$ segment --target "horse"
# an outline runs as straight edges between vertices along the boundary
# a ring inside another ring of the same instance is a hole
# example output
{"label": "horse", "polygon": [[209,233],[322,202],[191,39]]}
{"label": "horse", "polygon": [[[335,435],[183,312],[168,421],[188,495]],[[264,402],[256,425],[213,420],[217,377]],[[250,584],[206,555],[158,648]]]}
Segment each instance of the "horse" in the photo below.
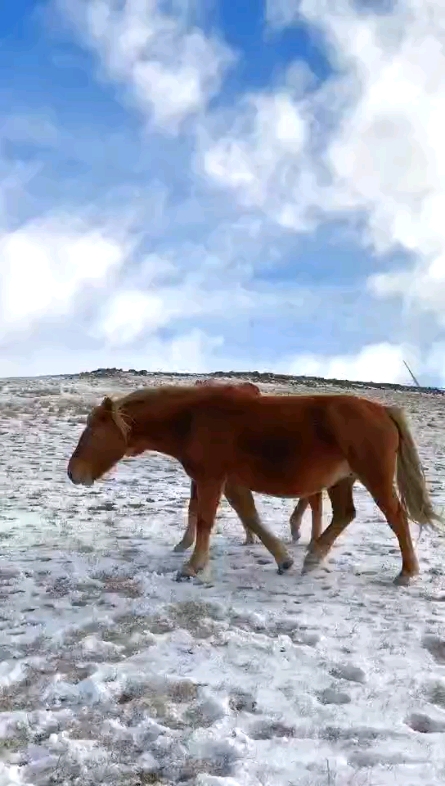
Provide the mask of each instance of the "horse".
{"label": "horse", "polygon": [[[444,531],[444,522],[433,508],[417,448],[402,409],[350,394],[278,395],[249,396],[241,390],[219,386],[159,386],[135,391],[114,401],[108,396],[90,412],[84,429],[67,465],[68,478],[75,484],[90,486],[119,462],[134,445],[163,453],[177,459],[191,479],[196,482],[198,495],[197,532],[193,553],[178,572],[177,580],[195,576],[208,566],[211,531],[226,480],[259,493],[280,497],[308,497],[327,488],[332,503],[332,521],[306,552],[302,572],[307,573],[318,566],[356,515],[352,494],[353,480],[358,479],[369,492],[398,540],[402,561],[401,570],[394,580],[395,584],[406,586],[419,574],[419,565],[411,537],[408,517],[421,526]],[[280,572],[293,565],[281,542],[271,544],[267,530],[263,542],[275,557]]]}
{"label": "horse", "polygon": [[[231,483],[227,480],[224,491],[224,495],[232,508],[237,514],[245,531],[244,545],[249,545],[255,543],[255,534],[249,523],[253,520],[259,520],[259,515],[256,509],[254,498],[250,489]],[[291,515],[290,520],[291,537],[293,542],[297,542],[301,536],[301,525],[305,510],[310,504],[312,515],[311,542],[318,538],[322,530],[322,493],[320,492],[306,499],[301,499]],[[193,545],[196,535],[197,509],[197,485],[192,479],[190,489],[190,495],[188,507],[187,526],[181,541],[174,548],[174,552],[183,552]],[[260,396],[261,392],[258,386],[251,382],[246,381],[237,384],[236,388],[244,391],[254,396]],[[217,384],[212,378],[202,380],[196,380],[195,386],[213,386]]]}

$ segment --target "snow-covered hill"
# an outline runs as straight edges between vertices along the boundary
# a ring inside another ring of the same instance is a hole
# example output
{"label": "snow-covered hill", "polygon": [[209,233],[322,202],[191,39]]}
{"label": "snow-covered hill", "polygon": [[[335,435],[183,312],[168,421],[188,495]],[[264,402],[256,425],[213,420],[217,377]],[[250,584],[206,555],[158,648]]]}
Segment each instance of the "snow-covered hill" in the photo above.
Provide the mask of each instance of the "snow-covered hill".
{"label": "snow-covered hill", "polygon": [[[213,540],[211,581],[203,585],[173,581],[183,555],[171,553],[185,526],[188,480],[178,464],[154,453],[122,462],[112,475],[92,489],[74,488],[66,479],[66,463],[82,428],[86,411],[105,393],[122,393],[146,383],[174,381],[171,377],[112,374],[0,381],[0,785],[45,786],[140,786],[147,784],[219,786],[438,786],[445,782],[445,540],[425,532],[418,546],[422,574],[411,588],[395,588],[391,582],[401,566],[397,542],[373,502],[359,484],[355,490],[358,517],[337,544],[327,564],[315,574],[299,575],[309,531],[308,512],[301,544],[292,547],[296,564],[286,576],[277,575],[275,564],[261,545],[242,547],[243,531],[233,512],[223,502]],[[445,398],[420,391],[355,388],[354,392],[404,405],[409,413],[438,509],[445,505]],[[257,497],[263,519],[287,540],[291,501]],[[259,381],[262,389],[290,392],[290,380]],[[336,390],[335,385],[313,381],[316,391]],[[310,383],[296,381],[291,390],[308,392]],[[325,518],[331,513],[326,497]]]}

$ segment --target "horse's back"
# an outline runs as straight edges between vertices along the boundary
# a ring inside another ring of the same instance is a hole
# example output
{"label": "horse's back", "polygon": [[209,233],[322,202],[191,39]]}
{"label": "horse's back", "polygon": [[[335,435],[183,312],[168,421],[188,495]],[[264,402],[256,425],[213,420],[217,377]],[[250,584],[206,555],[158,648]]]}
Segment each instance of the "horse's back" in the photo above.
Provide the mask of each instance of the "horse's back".
{"label": "horse's back", "polygon": [[[298,434],[302,439],[305,434],[330,442],[335,438],[339,428],[348,430],[352,424],[371,422],[380,423],[385,407],[377,402],[349,394],[339,394],[285,395],[269,394],[258,396],[246,396],[241,389],[220,389],[208,387],[204,398],[197,401],[196,414],[220,424],[225,432],[248,433],[259,435],[274,433],[277,438]],[[385,413],[383,419],[388,420]]]}

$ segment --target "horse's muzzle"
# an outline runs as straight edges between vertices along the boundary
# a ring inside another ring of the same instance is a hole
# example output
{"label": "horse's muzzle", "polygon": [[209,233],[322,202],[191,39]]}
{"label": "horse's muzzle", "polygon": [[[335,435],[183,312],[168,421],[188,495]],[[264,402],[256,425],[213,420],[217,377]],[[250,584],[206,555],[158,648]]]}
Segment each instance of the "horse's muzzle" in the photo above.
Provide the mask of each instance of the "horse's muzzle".
{"label": "horse's muzzle", "polygon": [[70,481],[75,485],[82,485],[88,487],[92,486],[94,482],[90,475],[82,474],[72,470],[69,466],[67,470],[67,475]]}

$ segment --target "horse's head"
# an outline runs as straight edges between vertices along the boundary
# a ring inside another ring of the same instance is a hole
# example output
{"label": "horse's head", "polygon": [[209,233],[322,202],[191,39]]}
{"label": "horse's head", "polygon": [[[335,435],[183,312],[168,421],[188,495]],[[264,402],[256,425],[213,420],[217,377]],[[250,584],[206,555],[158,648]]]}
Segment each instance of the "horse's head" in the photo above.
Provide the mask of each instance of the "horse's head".
{"label": "horse's head", "polygon": [[115,404],[109,397],[105,397],[101,404],[93,409],[87,419],[87,424],[69,461],[67,469],[68,478],[75,484],[90,486],[107,472],[121,459],[126,455],[128,447],[127,438],[130,429]]}

